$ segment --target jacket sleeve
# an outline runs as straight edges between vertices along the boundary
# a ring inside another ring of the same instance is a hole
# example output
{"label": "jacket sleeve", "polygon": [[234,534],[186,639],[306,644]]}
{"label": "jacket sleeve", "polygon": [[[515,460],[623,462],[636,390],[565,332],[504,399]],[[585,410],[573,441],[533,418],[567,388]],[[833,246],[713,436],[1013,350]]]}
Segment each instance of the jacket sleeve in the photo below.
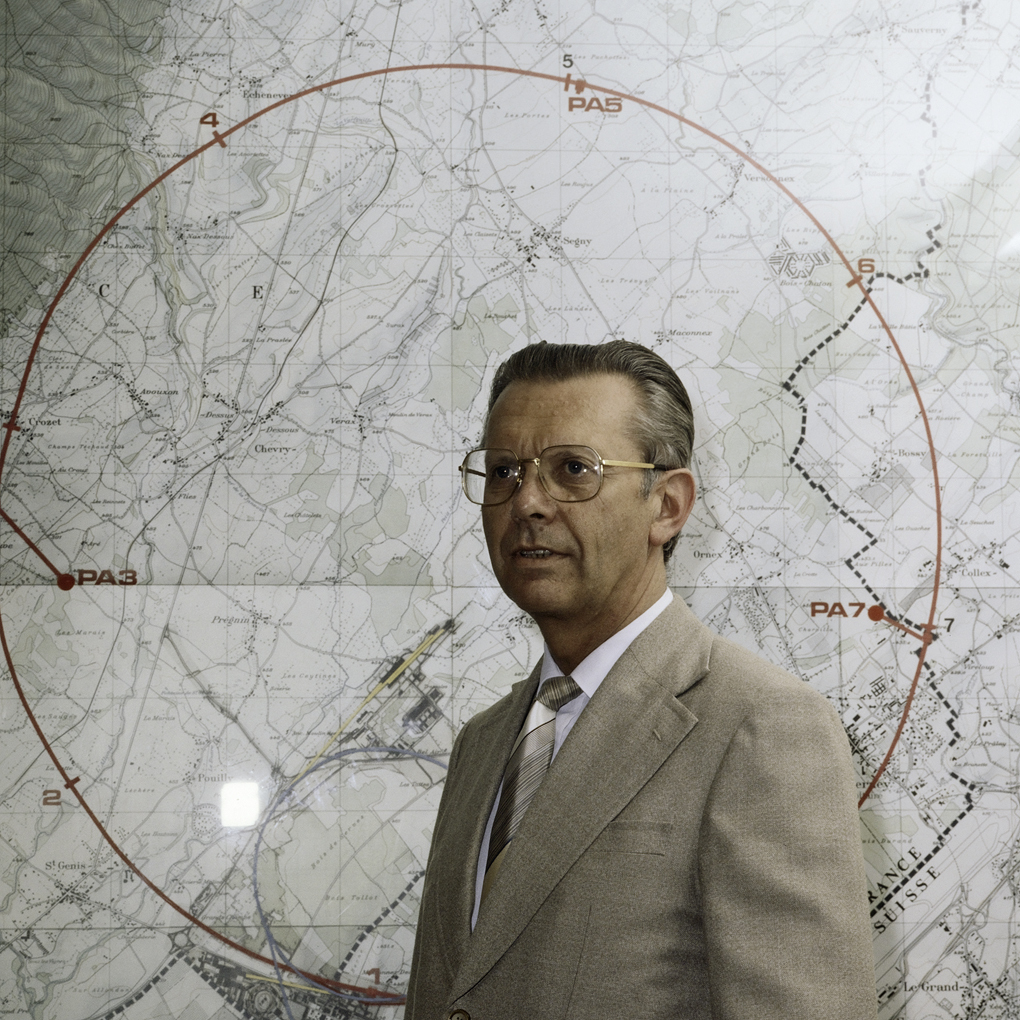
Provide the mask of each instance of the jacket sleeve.
{"label": "jacket sleeve", "polygon": [[796,680],[755,704],[733,733],[707,798],[699,840],[699,870],[713,1018],[720,1020],[820,1020],[875,1020],[877,1006],[873,955],[854,780],[848,743],[839,719],[826,700]]}

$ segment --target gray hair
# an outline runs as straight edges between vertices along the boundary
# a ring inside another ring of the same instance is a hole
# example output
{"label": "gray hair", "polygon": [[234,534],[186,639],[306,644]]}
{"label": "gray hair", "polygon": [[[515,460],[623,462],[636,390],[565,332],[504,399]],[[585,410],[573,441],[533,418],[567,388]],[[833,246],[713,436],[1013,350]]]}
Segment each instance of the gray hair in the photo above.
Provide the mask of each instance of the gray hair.
{"label": "gray hair", "polygon": [[[631,437],[641,449],[647,462],[685,468],[690,466],[694,439],[693,411],[688,393],[673,368],[660,356],[642,345],[622,340],[615,340],[598,345],[535,343],[514,353],[498,367],[491,387],[483,434],[487,434],[492,408],[500,395],[511,383],[535,381],[562,381],[590,375],[621,375],[633,381],[641,394],[641,403],[631,422]],[[663,546],[664,560],[668,561],[679,538],[677,534]],[[656,475],[648,470],[644,484],[645,497],[650,493]]]}

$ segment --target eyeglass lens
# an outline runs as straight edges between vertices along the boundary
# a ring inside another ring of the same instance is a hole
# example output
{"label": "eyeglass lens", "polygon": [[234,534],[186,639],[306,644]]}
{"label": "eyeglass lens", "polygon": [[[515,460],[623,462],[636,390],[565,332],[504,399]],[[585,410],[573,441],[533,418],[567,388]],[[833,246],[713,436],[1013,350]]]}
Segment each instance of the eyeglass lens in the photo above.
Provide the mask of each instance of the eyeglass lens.
{"label": "eyeglass lens", "polygon": [[[582,501],[592,498],[599,490],[601,483],[601,466],[597,453],[586,446],[555,446],[542,451],[539,462],[539,477],[546,491],[555,499],[566,502]],[[521,463],[512,451],[499,449],[483,449],[470,452],[464,462],[464,487],[470,501],[483,505],[499,504],[511,498],[517,487],[522,468]]]}

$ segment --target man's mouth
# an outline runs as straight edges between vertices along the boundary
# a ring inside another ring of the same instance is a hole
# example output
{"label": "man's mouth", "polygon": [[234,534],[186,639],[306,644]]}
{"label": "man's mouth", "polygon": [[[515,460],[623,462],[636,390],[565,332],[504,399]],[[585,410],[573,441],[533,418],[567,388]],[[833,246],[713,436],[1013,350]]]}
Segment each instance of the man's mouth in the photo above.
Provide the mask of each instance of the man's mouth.
{"label": "man's mouth", "polygon": [[524,549],[519,551],[519,556],[526,558],[535,558],[535,559],[552,557],[553,553],[550,549]]}

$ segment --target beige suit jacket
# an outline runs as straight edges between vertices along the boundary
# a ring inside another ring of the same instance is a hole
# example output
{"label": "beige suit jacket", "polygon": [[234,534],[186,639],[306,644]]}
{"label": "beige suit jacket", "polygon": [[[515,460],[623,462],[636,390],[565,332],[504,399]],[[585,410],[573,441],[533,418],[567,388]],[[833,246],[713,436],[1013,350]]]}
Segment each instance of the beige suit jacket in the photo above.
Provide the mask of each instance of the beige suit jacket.
{"label": "beige suit jacket", "polygon": [[530,806],[472,933],[470,927],[479,844],[509,753],[538,687],[538,669],[502,700],[470,721],[455,742],[428,863],[406,1011],[406,1020],[583,1020],[718,1018],[733,1020],[874,1020],[876,1007],[873,961],[853,775],[847,738],[831,706],[806,684],[708,631],[677,598],[622,655],[579,718]]}

